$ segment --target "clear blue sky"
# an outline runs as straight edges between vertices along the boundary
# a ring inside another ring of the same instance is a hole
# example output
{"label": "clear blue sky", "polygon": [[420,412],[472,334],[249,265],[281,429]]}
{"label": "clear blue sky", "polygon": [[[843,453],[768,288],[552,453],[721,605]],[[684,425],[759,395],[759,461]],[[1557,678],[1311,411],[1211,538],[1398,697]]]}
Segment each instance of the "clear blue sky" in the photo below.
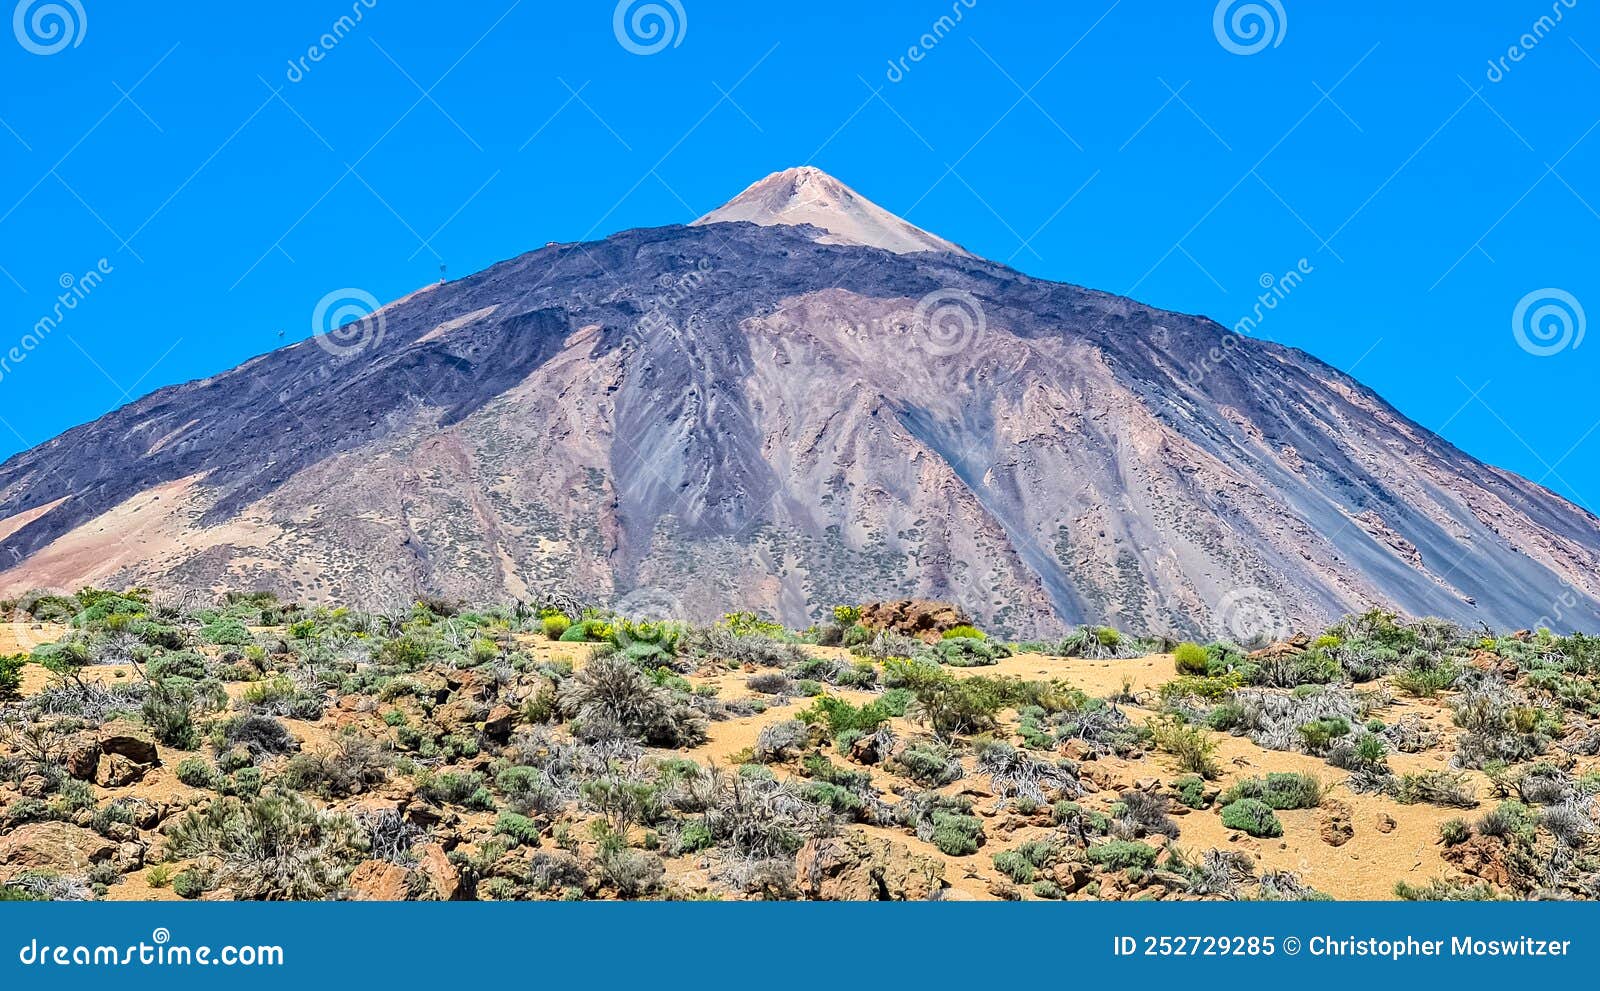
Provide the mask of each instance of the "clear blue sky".
{"label": "clear blue sky", "polygon": [[[537,246],[695,218],[771,170],[815,163],[915,223],[1035,275],[1106,289],[1232,325],[1251,312],[1261,277],[1307,262],[1313,273],[1259,328],[1355,374],[1416,420],[1479,456],[1600,510],[1600,409],[1593,403],[1600,339],[1543,357],[1518,346],[1512,316],[1528,293],[1559,288],[1600,316],[1600,0],[1515,0],[1346,4],[1285,0],[1261,52],[1236,55],[1217,38],[1213,1],[1133,0],[748,3],[683,0],[664,50],[637,55],[617,39],[613,3],[336,1],[269,4],[79,2],[84,18],[63,34],[0,38],[0,354],[52,312],[61,280],[106,262],[112,271],[0,385],[0,458],[162,385],[203,376],[310,334],[312,309],[328,291],[354,286],[388,301],[438,277],[441,263],[456,277]],[[356,6],[363,17],[321,60],[290,66]],[[1520,60],[1489,68],[1557,6],[1562,12]],[[940,35],[918,60],[890,70],[930,30]],[[959,6],[960,23],[934,26]]]}

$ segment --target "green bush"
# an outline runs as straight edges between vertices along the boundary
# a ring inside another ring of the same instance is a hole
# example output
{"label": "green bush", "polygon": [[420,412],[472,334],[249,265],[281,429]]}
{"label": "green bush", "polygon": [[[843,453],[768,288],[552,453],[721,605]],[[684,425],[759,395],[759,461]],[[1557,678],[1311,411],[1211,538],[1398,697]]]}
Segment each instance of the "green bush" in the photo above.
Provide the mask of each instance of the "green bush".
{"label": "green bush", "polygon": [[559,641],[571,626],[571,620],[563,614],[557,613],[543,617],[541,623],[543,632],[548,639]]}
{"label": "green bush", "polygon": [[1187,774],[1174,779],[1170,784],[1170,788],[1181,803],[1189,808],[1201,809],[1206,807],[1205,793],[1207,788],[1205,779],[1197,774]]}
{"label": "green bush", "polygon": [[0,701],[14,699],[20,696],[22,666],[27,662],[27,657],[20,655],[14,656],[0,656]]}
{"label": "green bush", "polygon": [[183,759],[177,766],[176,775],[179,781],[187,786],[207,789],[215,787],[219,775],[213,764],[205,758],[196,756]]}
{"label": "green bush", "polygon": [[1273,772],[1262,778],[1248,778],[1237,781],[1221,795],[1220,802],[1225,806],[1244,799],[1255,799],[1276,810],[1314,808],[1320,805],[1325,792],[1325,786],[1313,775],[1295,772]]}
{"label": "green bush", "polygon": [[1209,657],[1204,647],[1192,642],[1182,642],[1175,647],[1173,653],[1176,672],[1180,675],[1203,676],[1208,675]]}
{"label": "green bush", "polygon": [[995,868],[1018,884],[1031,884],[1037,875],[1037,868],[1017,851],[1004,851],[992,857]]}
{"label": "green bush", "polygon": [[1316,753],[1326,750],[1333,740],[1348,735],[1351,731],[1351,726],[1348,720],[1341,717],[1324,717],[1302,724],[1298,730],[1308,751]]}
{"label": "green bush", "polygon": [[1090,846],[1085,853],[1089,861],[1108,870],[1147,870],[1154,866],[1159,851],[1143,843],[1125,840],[1109,840]]}
{"label": "green bush", "polygon": [[984,632],[970,625],[959,625],[946,631],[942,635],[942,639],[963,639],[986,640],[988,636]]}
{"label": "green bush", "polygon": [[497,818],[495,832],[509,837],[517,843],[524,846],[539,846],[540,826],[533,820],[514,812],[503,812]]}
{"label": "green bush", "polygon": [[1470,826],[1463,820],[1459,818],[1453,818],[1441,824],[1439,828],[1440,842],[1447,847],[1459,845],[1471,838],[1472,832]]}
{"label": "green bush", "polygon": [[935,810],[931,818],[933,829],[932,843],[942,852],[951,856],[963,856],[976,853],[983,839],[982,822],[974,816]]}
{"label": "green bush", "polygon": [[1254,837],[1280,837],[1283,832],[1282,824],[1270,806],[1259,800],[1246,798],[1234,802],[1223,807],[1221,815],[1223,824],[1229,828],[1241,830]]}

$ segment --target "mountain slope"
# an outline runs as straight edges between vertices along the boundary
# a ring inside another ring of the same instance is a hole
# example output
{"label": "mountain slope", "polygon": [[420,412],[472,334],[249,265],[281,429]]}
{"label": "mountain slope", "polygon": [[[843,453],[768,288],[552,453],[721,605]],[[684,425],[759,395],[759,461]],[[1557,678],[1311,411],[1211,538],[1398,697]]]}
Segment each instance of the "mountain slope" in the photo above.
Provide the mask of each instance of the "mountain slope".
{"label": "mountain slope", "polygon": [[[1600,627],[1600,521],[1535,484],[1478,462],[1406,419],[1351,378],[1291,348],[1245,339],[1211,362],[1227,331],[1212,322],[1021,274],[955,250],[840,245],[824,225],[722,221],[716,212],[697,225],[628,231],[594,244],[550,246],[396,302],[348,333],[366,347],[301,342],[211,378],[162,390],[0,465],[1,595],[84,582],[261,586],[302,597],[398,598],[419,590],[470,598],[523,597],[566,586],[599,600],[646,602],[702,619],[733,608],[768,611],[797,626],[827,604],[909,595],[955,599],[996,629],[1035,632],[1082,620],[1175,634],[1276,632],[1375,605],[1499,626]],[[866,209],[858,205],[824,221],[847,230]]]}

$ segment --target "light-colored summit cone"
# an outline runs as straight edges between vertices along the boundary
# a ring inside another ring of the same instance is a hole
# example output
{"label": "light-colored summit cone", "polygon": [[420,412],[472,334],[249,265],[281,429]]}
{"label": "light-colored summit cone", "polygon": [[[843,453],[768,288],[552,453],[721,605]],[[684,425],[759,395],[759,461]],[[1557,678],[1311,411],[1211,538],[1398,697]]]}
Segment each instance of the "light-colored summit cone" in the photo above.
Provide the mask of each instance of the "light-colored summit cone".
{"label": "light-colored summit cone", "polygon": [[817,240],[821,243],[870,246],[898,253],[936,251],[971,257],[969,253],[953,243],[920,229],[876,205],[824,171],[808,166],[784,170],[764,178],[721,207],[696,220],[693,225],[745,221],[764,226],[783,225],[810,225],[830,232]]}

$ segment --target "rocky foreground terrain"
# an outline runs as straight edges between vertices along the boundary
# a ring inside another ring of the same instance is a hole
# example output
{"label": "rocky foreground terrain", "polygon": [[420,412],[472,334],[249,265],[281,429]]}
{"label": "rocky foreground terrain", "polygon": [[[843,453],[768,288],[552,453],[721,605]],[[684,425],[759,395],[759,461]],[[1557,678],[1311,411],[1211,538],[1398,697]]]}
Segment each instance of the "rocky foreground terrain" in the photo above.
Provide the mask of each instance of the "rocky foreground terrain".
{"label": "rocky foreground terrain", "polygon": [[1373,611],[1320,633],[1264,646],[1154,642],[1088,626],[1046,642],[1009,643],[983,633],[952,607],[917,601],[838,607],[830,620],[798,632],[740,613],[706,626],[642,621],[569,603],[476,609],[434,600],[383,615],[293,605],[263,593],[184,602],[143,591],[87,591],[0,603],[0,898],[28,899],[1026,899],[1588,899],[1600,894],[1595,795],[1600,792],[1600,639],[1529,631],[1494,637]]}

